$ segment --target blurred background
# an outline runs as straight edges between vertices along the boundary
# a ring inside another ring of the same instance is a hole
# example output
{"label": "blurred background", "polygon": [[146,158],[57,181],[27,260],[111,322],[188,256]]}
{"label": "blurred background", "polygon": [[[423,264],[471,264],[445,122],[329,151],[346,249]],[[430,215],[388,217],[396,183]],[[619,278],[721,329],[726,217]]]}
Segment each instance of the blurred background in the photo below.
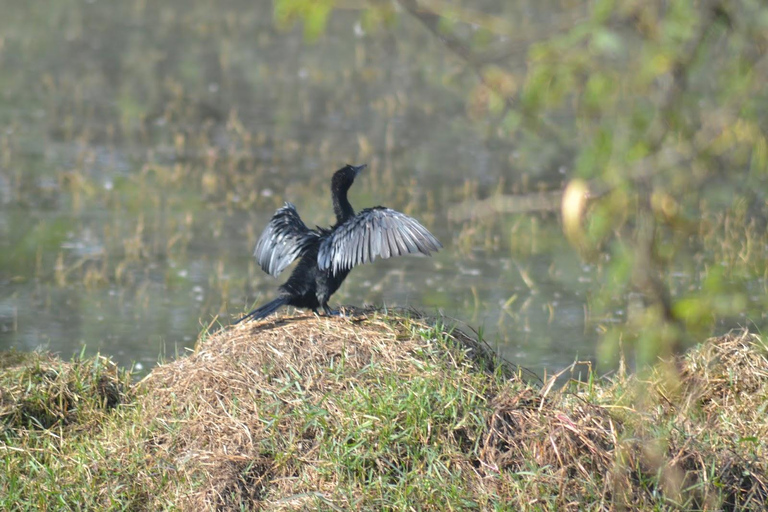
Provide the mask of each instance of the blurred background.
{"label": "blurred background", "polygon": [[442,241],[446,249],[432,258],[405,257],[356,268],[331,303],[407,307],[451,316],[471,326],[510,360],[540,373],[556,371],[576,360],[593,361],[602,373],[615,367],[622,350],[631,362],[647,362],[739,325],[764,330],[767,320],[768,44],[768,10],[761,1],[385,0],[164,1],[3,0],[0,24],[0,349],[45,347],[62,355],[101,352],[145,372],[159,359],[183,353],[207,326],[226,325],[252,307],[271,299],[280,281],[264,275],[250,256],[258,236],[276,208],[291,200],[309,226],[332,224],[329,178],[343,163],[370,164],[349,194],[356,209],[382,204],[415,216]]}

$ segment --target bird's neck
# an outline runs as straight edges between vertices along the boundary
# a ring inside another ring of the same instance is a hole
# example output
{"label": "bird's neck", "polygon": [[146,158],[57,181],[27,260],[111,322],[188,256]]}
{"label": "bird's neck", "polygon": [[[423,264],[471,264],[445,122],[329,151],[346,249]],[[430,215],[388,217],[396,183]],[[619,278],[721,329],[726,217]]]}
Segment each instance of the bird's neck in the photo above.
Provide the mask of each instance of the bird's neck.
{"label": "bird's neck", "polygon": [[341,224],[350,218],[354,216],[354,211],[347,197],[347,189],[341,189],[337,190],[333,190],[332,194],[334,211],[337,219],[337,224]]}

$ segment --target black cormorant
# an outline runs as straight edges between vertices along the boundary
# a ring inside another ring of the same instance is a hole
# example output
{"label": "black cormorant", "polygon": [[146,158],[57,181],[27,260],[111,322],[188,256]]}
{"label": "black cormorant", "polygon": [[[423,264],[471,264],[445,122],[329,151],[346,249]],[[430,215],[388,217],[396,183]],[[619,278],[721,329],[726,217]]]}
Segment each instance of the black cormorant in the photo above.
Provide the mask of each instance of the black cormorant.
{"label": "black cormorant", "polygon": [[261,268],[270,275],[277,276],[298,257],[300,261],[289,278],[280,288],[277,298],[242,317],[236,323],[249,319],[261,319],[271,314],[284,305],[312,309],[316,314],[319,307],[327,314],[335,314],[328,306],[328,299],[340,286],[353,266],[375,261],[376,257],[385,258],[420,252],[427,255],[442,248],[441,243],[420,223],[407,215],[382,206],[365,209],[356,214],[347,198],[347,192],[356,177],[366,166],[345,165],[332,176],[331,190],[336,224],[330,228],[308,229],[292,204],[288,202],[275,213],[258,240],[254,253]]}

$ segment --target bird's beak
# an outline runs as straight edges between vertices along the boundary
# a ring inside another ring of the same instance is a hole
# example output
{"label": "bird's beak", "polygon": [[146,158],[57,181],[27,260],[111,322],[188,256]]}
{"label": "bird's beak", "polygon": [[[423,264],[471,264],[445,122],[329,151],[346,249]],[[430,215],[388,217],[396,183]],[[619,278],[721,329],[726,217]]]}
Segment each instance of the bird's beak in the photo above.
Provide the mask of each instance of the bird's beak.
{"label": "bird's beak", "polygon": [[367,167],[367,164],[363,164],[359,166],[353,166],[354,171],[356,176],[363,170]]}

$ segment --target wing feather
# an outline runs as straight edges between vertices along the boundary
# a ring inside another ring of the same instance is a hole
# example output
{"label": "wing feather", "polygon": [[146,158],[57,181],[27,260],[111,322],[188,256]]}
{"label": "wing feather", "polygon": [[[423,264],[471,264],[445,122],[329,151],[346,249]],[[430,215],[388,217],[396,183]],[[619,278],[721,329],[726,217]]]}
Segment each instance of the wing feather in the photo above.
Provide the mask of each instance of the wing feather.
{"label": "wing feather", "polygon": [[392,219],[387,219],[387,229],[386,233],[388,238],[389,247],[391,256],[395,256],[398,254],[399,250],[396,239],[396,227],[389,221]]}
{"label": "wing feather", "polygon": [[365,250],[365,248],[369,231],[367,228],[361,235],[358,242],[357,257],[358,261],[367,261],[367,256]]}
{"label": "wing feather", "polygon": [[381,242],[381,250],[380,254],[382,258],[386,259],[390,257],[390,247],[387,232],[389,228],[386,219],[381,219],[380,223],[379,234]]}
{"label": "wing feather", "polygon": [[400,229],[404,236],[401,237],[402,242],[406,244],[408,253],[412,253],[421,252],[415,240],[413,240],[413,233],[407,225],[401,225]]}
{"label": "wing feather", "polygon": [[409,247],[405,241],[404,231],[401,225],[397,227],[396,234],[396,238],[401,254],[407,254],[411,252]]}
{"label": "wing feather", "polygon": [[369,246],[370,234],[370,229],[366,229],[361,237],[361,261],[368,261],[370,258]]}
{"label": "wing feather", "polygon": [[351,268],[358,265],[373,262],[378,256],[383,259],[413,253],[429,255],[443,247],[440,242],[423,226],[413,218],[389,208],[376,207],[363,210],[339,226],[328,236],[322,240],[318,254],[318,265],[321,270],[331,269],[334,274]]}
{"label": "wing feather", "polygon": [[293,204],[287,202],[284,206],[277,210],[263,231],[255,247],[254,255],[262,269],[267,273],[273,276],[277,276],[304,251],[307,246],[319,240],[319,233],[308,228],[301,219]]}
{"label": "wing feather", "polygon": [[370,249],[369,256],[368,260],[371,262],[375,261],[376,257],[381,254],[381,241],[379,225],[379,221],[375,218],[371,218],[370,223],[370,229],[368,232],[370,240]]}

